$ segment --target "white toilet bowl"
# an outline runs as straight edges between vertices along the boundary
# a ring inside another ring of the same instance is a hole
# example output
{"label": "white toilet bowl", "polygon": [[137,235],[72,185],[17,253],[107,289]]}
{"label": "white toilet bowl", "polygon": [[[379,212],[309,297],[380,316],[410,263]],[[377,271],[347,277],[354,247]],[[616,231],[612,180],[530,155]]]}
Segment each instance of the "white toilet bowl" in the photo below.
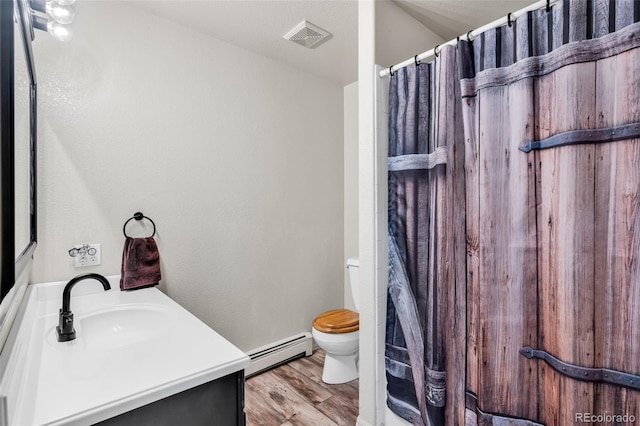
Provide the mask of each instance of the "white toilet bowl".
{"label": "white toilet bowl", "polygon": [[[321,314],[313,321],[312,334],[318,346],[326,352],[322,378],[325,383],[332,384],[344,383],[358,378],[359,319],[358,313],[347,309],[334,309]],[[359,306],[358,288],[358,270],[359,264],[357,258],[350,258],[347,262],[353,299],[357,310]]]}
{"label": "white toilet bowl", "polygon": [[358,378],[358,359],[359,337],[359,331],[354,331],[346,333],[324,333],[312,327],[312,335],[316,342],[326,353],[325,358],[322,376],[323,383],[334,384],[344,383]]}

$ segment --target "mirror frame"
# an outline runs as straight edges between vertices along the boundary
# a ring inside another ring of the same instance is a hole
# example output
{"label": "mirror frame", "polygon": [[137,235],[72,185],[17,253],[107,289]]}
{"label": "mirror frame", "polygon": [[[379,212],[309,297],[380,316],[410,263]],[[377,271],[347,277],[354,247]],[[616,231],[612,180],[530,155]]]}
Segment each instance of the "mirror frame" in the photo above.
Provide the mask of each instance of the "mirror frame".
{"label": "mirror frame", "polygon": [[[1,138],[0,157],[0,198],[2,205],[0,216],[1,235],[0,248],[0,301],[6,296],[14,285],[17,278],[23,273],[34,253],[37,241],[36,177],[37,117],[37,81],[33,56],[32,43],[34,36],[28,0],[15,0],[13,1],[0,1],[0,53],[3,58],[0,65],[0,134]],[[30,243],[16,256],[15,239],[15,127],[14,96],[15,62],[14,51],[16,32],[22,40],[30,81],[30,136],[29,140],[30,162],[30,213],[28,218],[30,230]]]}

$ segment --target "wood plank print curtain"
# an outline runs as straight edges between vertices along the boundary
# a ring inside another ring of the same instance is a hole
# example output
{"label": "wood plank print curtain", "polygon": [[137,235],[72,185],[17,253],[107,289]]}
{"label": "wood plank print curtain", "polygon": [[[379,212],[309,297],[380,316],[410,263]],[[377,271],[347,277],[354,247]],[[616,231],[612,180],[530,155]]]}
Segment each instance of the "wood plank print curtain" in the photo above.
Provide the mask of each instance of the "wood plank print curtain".
{"label": "wood plank print curtain", "polygon": [[[640,378],[640,131],[640,23],[640,2],[624,0],[565,0],[546,10],[530,12],[508,25],[485,33],[471,42],[459,41],[457,49],[445,47],[434,62],[400,70],[391,78],[389,121],[389,290],[387,318],[386,357],[389,408],[416,425],[465,424],[561,425],[580,423],[585,415],[633,415],[640,421],[640,389],[629,382]],[[572,367],[564,371],[554,360],[564,361]]]}
{"label": "wood plank print curtain", "polygon": [[[467,385],[472,413],[480,424],[496,415],[537,421],[549,425],[567,425],[579,421],[578,414],[640,415],[640,392],[611,384],[605,380],[581,381],[553,368],[551,364],[530,356],[538,349],[573,366],[608,369],[640,376],[640,271],[638,267],[640,248],[640,162],[639,134],[620,138],[623,131],[616,127],[640,122],[640,27],[632,21],[637,18],[640,5],[629,1],[609,2],[564,1],[548,12],[543,10],[519,18],[515,23],[484,34],[472,43],[461,43],[462,91],[466,139],[468,275],[468,311]],[[527,152],[526,141],[548,141],[548,148]],[[585,379],[586,369],[574,371]]]}
{"label": "wood plank print curtain", "polygon": [[[438,61],[402,69],[392,77],[390,85],[389,140],[389,287],[385,360],[387,372],[389,408],[416,425],[443,424],[445,418],[446,374],[445,346],[459,336],[443,326],[448,322],[446,304],[454,305],[455,294],[446,292],[456,287],[456,282],[464,282],[464,242],[455,239],[465,237],[461,234],[454,236],[452,230],[457,227],[464,229],[464,191],[462,122],[448,112],[454,109],[460,111],[460,98],[454,47],[443,50]],[[455,368],[465,368],[460,357]],[[438,265],[451,265],[444,269]]]}

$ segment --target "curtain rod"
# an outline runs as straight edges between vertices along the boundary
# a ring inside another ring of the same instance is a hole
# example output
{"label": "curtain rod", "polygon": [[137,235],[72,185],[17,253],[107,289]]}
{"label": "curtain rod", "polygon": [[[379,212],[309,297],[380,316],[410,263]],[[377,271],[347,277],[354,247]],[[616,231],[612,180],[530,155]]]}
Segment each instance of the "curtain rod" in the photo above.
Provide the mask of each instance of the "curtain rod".
{"label": "curtain rod", "polygon": [[560,0],[540,0],[530,5],[517,11],[509,14],[492,22],[449,41],[441,44],[432,49],[417,55],[413,58],[408,59],[398,64],[394,65],[379,72],[379,77],[384,77],[390,75],[390,73],[415,63],[431,57],[436,56],[436,49],[440,50],[444,45],[456,45],[459,39],[466,39],[469,41],[484,32],[512,22],[520,16],[532,11],[541,9],[545,7],[549,8]]}

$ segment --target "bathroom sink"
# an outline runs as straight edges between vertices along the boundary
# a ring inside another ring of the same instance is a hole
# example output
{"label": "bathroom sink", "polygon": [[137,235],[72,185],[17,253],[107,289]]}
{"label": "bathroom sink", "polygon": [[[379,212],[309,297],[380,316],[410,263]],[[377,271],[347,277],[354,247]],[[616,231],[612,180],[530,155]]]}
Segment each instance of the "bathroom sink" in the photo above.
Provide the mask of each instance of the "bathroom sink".
{"label": "bathroom sink", "polygon": [[168,313],[159,305],[144,305],[129,305],[107,309],[102,311],[94,312],[88,315],[79,317],[77,331],[79,339],[84,339],[86,350],[101,350],[127,346],[155,338],[166,330],[169,323]]}
{"label": "bathroom sink", "polygon": [[117,290],[120,276],[107,277],[113,290],[105,291],[101,285],[87,285],[74,290],[71,299],[76,339],[59,342],[56,329],[63,292],[68,282],[47,283],[30,285],[25,296],[27,303],[20,325],[20,341],[14,342],[10,352],[2,351],[13,361],[0,378],[0,398],[6,394],[9,416],[7,424],[56,426],[95,424],[240,371],[250,365],[249,357],[155,287],[128,292]]}
{"label": "bathroom sink", "polygon": [[[75,324],[77,336],[77,342],[70,342],[69,346],[90,351],[112,350],[144,342],[155,338],[165,333],[170,324],[170,313],[167,308],[156,304],[127,304],[78,315]],[[50,343],[56,347],[61,348],[66,346],[50,338]]]}

